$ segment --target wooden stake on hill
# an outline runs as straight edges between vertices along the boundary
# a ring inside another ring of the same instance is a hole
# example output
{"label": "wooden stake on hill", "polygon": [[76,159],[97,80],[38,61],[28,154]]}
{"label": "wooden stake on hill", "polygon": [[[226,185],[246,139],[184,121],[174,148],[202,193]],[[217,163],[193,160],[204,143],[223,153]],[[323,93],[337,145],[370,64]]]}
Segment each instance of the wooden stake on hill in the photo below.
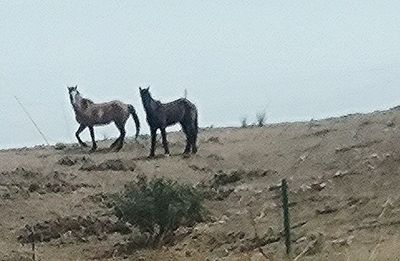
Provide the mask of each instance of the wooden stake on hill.
{"label": "wooden stake on hill", "polygon": [[282,182],[282,188],[281,186],[282,192],[283,214],[284,214],[284,230],[285,236],[286,253],[289,257],[291,254],[291,238],[290,223],[289,208],[288,191],[288,187],[286,179],[283,179]]}

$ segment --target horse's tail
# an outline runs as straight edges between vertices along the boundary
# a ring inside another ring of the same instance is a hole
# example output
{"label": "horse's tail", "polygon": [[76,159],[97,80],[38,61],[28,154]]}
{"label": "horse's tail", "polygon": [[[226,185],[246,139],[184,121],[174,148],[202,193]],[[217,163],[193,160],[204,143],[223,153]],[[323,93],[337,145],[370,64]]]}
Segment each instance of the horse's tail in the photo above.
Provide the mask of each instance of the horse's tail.
{"label": "horse's tail", "polygon": [[194,126],[195,124],[194,129],[197,137],[199,127],[198,122],[198,112],[196,107],[195,116],[195,121]]}
{"label": "horse's tail", "polygon": [[135,137],[136,139],[139,135],[140,129],[140,122],[137,114],[135,109],[132,105],[128,105],[128,110],[129,112],[132,116],[135,122],[136,128],[136,133]]}
{"label": "horse's tail", "polygon": [[187,102],[187,108],[191,115],[192,122],[193,126],[192,127],[195,134],[197,137],[199,127],[198,124],[198,111],[196,106],[188,100],[186,100]]}

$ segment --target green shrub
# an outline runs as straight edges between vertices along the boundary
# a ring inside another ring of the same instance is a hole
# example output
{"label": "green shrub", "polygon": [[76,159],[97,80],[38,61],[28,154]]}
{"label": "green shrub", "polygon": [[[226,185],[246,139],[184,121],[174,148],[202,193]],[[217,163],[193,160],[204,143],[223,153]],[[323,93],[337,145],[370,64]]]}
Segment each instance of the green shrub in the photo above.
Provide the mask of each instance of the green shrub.
{"label": "green shrub", "polygon": [[150,237],[149,244],[156,246],[161,243],[163,238],[174,231],[181,226],[191,226],[203,220],[205,211],[202,204],[203,200],[201,194],[194,188],[187,185],[182,185],[173,181],[160,178],[156,178],[149,181],[145,176],[140,176],[137,182],[128,185],[123,193],[115,197],[114,202],[114,207],[115,213],[118,218],[135,226],[143,233],[149,233]]}

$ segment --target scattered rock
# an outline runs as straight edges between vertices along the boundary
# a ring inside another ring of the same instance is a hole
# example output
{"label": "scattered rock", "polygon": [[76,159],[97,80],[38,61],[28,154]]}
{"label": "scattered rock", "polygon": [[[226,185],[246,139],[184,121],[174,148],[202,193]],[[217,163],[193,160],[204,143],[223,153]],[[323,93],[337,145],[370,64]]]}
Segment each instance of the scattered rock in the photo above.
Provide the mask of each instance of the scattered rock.
{"label": "scattered rock", "polygon": [[354,144],[354,145],[336,148],[336,153],[341,153],[349,151],[353,149],[356,149],[367,148],[375,144],[378,144],[382,142],[384,140],[380,139],[376,139],[378,140],[372,140],[364,143]]}
{"label": "scattered rock", "polygon": [[352,242],[354,238],[354,236],[349,236],[348,238],[344,239],[338,239],[331,241],[332,245],[339,247],[347,246],[351,246],[350,245]]}
{"label": "scattered rock", "polygon": [[322,252],[320,251],[322,251],[325,241],[325,236],[321,233],[317,233],[309,236],[309,239],[310,241],[306,247],[294,260],[295,261],[297,261],[301,259],[302,257],[307,256],[312,256]]}
{"label": "scattered rock", "polygon": [[251,178],[256,178],[260,177],[273,176],[278,174],[279,173],[275,170],[271,169],[263,170],[265,169],[250,169],[252,170],[244,171],[243,171],[245,176]]}
{"label": "scattered rock", "polygon": [[193,165],[189,165],[189,169],[190,168],[195,171],[207,172],[211,172],[211,170],[209,168],[205,167],[200,167],[196,165],[192,164]]}
{"label": "scattered rock", "polygon": [[228,238],[233,239],[233,241],[244,239],[246,234],[244,234],[246,233],[242,231],[236,232],[237,231],[232,231],[228,233],[227,236]]}
{"label": "scattered rock", "polygon": [[185,252],[185,256],[189,258],[193,256],[193,252],[189,250],[188,250],[186,251]]}
{"label": "scattered rock", "polygon": [[307,237],[303,236],[305,237],[300,237],[300,238],[296,240],[296,244],[302,243],[307,241]]}
{"label": "scattered rock", "polygon": [[299,160],[301,161],[305,161],[309,155],[310,154],[306,153],[304,154],[301,156],[300,156]]}
{"label": "scattered rock", "polygon": [[212,252],[219,258],[223,258],[228,257],[229,253],[229,250],[225,248],[220,248]]}
{"label": "scattered rock", "polygon": [[253,254],[250,259],[250,261],[265,261],[265,258],[262,253],[256,252],[258,253]]}
{"label": "scattered rock", "polygon": [[312,184],[311,185],[311,189],[315,190],[316,191],[321,191],[326,188],[326,183],[322,182],[317,182]]}
{"label": "scattered rock", "polygon": [[387,127],[394,127],[395,125],[395,123],[393,121],[389,120],[386,124]]}
{"label": "scattered rock", "polygon": [[76,160],[71,158],[72,157],[67,156],[63,156],[65,157],[60,158],[57,163],[60,165],[71,166],[75,165],[77,162]]}
{"label": "scattered rock", "polygon": [[31,193],[39,190],[40,188],[40,186],[36,183],[34,183],[30,185],[28,189]]}
{"label": "scattered rock", "polygon": [[333,207],[329,205],[327,205],[322,208],[316,210],[316,213],[321,215],[326,214],[330,214],[338,211],[339,209],[337,207]]}
{"label": "scattered rock", "polygon": [[342,171],[341,170],[337,171],[334,175],[334,178],[345,177],[343,176],[351,175],[351,174],[348,170]]}
{"label": "scattered rock", "polygon": [[224,200],[230,196],[234,191],[236,189],[232,188],[221,187],[219,188],[203,188],[203,195],[205,199],[212,200],[220,201]]}
{"label": "scattered rock", "polygon": [[220,137],[216,137],[214,136],[209,138],[204,142],[209,143],[222,144],[222,143],[219,138]]}
{"label": "scattered rock", "polygon": [[215,154],[211,154],[206,157],[209,159],[215,160],[217,161],[221,161],[225,159],[221,156]]}
{"label": "scattered rock", "polygon": [[97,167],[95,163],[91,161],[87,161],[89,162],[85,162],[81,167],[80,170],[87,171],[95,171]]}
{"label": "scattered rock", "polygon": [[373,159],[379,159],[380,158],[378,154],[376,153],[374,153],[370,155],[370,158]]}
{"label": "scattered rock", "polygon": [[315,132],[310,135],[314,136],[324,136],[330,132],[331,132],[331,129],[322,129],[324,130],[320,130]]}
{"label": "scattered rock", "polygon": [[136,168],[136,164],[132,163],[134,162],[126,163],[119,159],[114,159],[116,160],[108,160],[100,164],[98,167],[99,170],[103,170],[122,171],[134,171]]}
{"label": "scattered rock", "polygon": [[142,233],[138,231],[135,231],[125,242],[119,243],[114,246],[115,250],[114,251],[114,256],[117,256],[130,255],[136,251],[137,249],[141,249],[148,246],[151,239],[151,237],[149,233]]}
{"label": "scattered rock", "polygon": [[222,186],[225,186],[232,183],[235,183],[242,179],[241,173],[237,171],[232,172],[231,174],[227,174],[221,171],[219,173],[215,174],[211,186],[215,188]]}
{"label": "scattered rock", "polygon": [[270,185],[268,189],[269,191],[273,191],[280,190],[282,186],[282,185],[283,184],[279,183],[275,185]]}
{"label": "scattered rock", "polygon": [[223,215],[219,221],[216,223],[221,224],[225,224],[228,220],[229,222],[229,218],[225,215]]}
{"label": "scattered rock", "polygon": [[390,210],[394,208],[394,203],[392,199],[390,198],[388,198],[386,202],[382,205],[382,211],[378,218],[379,219],[385,216]]}
{"label": "scattered rock", "polygon": [[311,186],[306,184],[302,184],[300,187],[300,190],[304,192],[311,190]]}

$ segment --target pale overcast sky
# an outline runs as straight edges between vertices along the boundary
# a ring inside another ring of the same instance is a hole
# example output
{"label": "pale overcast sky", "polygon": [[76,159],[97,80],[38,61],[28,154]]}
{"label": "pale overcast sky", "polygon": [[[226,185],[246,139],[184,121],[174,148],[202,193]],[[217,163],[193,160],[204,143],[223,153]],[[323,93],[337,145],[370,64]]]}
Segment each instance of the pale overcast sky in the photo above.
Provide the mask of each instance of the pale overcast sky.
{"label": "pale overcast sky", "polygon": [[[77,84],[83,95],[96,101],[118,99],[136,106],[141,119],[144,133],[148,130],[137,87],[150,85],[156,98],[166,101],[180,97],[187,87],[189,96],[199,107],[201,126],[213,125],[218,126],[239,125],[242,117],[246,116],[253,122],[257,112],[266,109],[268,122],[306,120],[357,112],[367,112],[391,107],[400,104],[400,1],[353,0],[253,1],[236,0],[128,1],[85,0],[61,1],[0,0],[0,148],[43,144],[42,140],[14,99],[13,94],[22,101],[51,142],[73,142],[76,125],[65,86]],[[112,127],[95,129],[98,137],[117,135],[117,131]],[[134,122],[129,120],[128,135],[134,135]]]}

